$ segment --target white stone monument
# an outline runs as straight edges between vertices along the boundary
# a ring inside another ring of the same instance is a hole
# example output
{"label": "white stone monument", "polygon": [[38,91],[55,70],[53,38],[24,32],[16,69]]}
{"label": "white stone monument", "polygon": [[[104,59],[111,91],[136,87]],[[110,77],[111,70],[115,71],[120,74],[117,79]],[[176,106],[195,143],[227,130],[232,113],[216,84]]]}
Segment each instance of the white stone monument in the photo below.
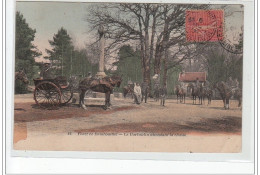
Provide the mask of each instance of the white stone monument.
{"label": "white stone monument", "polygon": [[101,78],[105,77],[106,75],[104,71],[105,66],[104,61],[104,41],[105,43],[104,34],[104,27],[101,25],[100,24],[98,31],[98,32],[100,36],[100,52],[99,67],[99,72],[97,72],[96,77]]}

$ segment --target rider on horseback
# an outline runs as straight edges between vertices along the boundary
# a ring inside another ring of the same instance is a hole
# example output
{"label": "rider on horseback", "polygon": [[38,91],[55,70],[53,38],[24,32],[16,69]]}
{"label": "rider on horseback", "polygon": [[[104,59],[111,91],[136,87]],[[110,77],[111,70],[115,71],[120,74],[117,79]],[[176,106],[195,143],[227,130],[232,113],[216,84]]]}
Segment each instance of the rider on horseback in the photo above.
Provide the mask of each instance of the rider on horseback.
{"label": "rider on horseback", "polygon": [[233,82],[232,77],[229,77],[229,78],[226,84],[231,88],[232,92],[233,92],[239,89],[239,83],[237,79],[236,78]]}
{"label": "rider on horseback", "polygon": [[199,78],[196,78],[195,86],[198,88],[200,85]]}

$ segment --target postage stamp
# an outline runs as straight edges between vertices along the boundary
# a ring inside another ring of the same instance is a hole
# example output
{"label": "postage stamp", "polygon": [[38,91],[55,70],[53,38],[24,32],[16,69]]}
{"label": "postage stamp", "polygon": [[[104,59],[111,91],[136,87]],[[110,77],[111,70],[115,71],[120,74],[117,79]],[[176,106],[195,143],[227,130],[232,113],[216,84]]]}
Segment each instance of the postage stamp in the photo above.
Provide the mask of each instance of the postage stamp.
{"label": "postage stamp", "polygon": [[186,10],[185,26],[186,28],[186,37],[187,41],[203,42],[204,41],[219,41],[223,39],[223,10]]}

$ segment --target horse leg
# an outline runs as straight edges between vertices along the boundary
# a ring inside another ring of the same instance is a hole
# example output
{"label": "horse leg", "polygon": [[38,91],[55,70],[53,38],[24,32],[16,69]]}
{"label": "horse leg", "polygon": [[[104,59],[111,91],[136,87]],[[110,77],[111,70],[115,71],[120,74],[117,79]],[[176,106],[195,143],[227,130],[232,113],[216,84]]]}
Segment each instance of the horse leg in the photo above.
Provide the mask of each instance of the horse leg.
{"label": "horse leg", "polygon": [[184,105],[185,103],[185,96],[187,95],[184,95]]}
{"label": "horse leg", "polygon": [[225,98],[223,99],[224,103],[224,108],[227,109],[226,106],[226,99]]}
{"label": "horse leg", "polygon": [[87,90],[81,90],[79,103],[80,107],[81,107],[86,110],[87,108],[84,103],[84,99],[86,91]]}

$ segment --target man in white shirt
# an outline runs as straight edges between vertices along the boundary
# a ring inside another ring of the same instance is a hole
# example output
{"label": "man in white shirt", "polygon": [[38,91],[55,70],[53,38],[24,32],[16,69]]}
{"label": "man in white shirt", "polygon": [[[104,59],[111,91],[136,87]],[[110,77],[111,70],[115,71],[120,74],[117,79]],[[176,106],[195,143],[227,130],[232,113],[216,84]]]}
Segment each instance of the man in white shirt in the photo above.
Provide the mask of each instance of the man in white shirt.
{"label": "man in white shirt", "polygon": [[134,101],[136,104],[140,104],[141,100],[141,88],[139,84],[140,83],[135,83],[134,90],[134,95],[135,99],[134,97]]}

